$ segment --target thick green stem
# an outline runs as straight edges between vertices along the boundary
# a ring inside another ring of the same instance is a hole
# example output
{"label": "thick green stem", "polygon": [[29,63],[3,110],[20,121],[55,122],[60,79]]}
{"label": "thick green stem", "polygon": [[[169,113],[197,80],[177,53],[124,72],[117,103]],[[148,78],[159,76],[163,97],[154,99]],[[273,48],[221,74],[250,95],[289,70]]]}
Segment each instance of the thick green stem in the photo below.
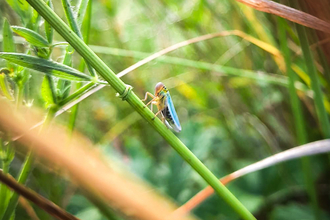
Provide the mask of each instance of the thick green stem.
{"label": "thick green stem", "polygon": [[75,34],[70,29],[42,0],[27,0],[32,7],[68,42],[88,63],[92,65],[97,72],[120,94],[125,94],[124,99],[148,122],[149,122],[154,129],[179,153],[184,160],[190,164],[193,169],[197,172],[214,188],[218,195],[224,199],[243,219],[255,219],[253,215],[245,208],[229,190],[223,186],[213,174],[171,131],[162,123],[160,119],[154,117],[154,115],[137,96],[134,92],[128,90],[126,86],[103,61]]}
{"label": "thick green stem", "polygon": [[72,94],[60,102],[59,105],[61,107],[75,99],[79,97],[89,90],[89,89],[94,87],[96,84],[92,82],[88,83],[77,90]]}

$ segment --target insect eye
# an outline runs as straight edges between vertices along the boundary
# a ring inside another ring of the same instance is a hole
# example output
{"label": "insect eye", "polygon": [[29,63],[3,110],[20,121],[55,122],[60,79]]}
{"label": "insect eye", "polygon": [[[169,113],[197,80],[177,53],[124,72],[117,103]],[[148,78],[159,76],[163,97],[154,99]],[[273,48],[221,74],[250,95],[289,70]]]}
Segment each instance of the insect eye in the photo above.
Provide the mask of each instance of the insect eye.
{"label": "insect eye", "polygon": [[163,89],[166,89],[163,83],[160,82],[156,84],[155,89],[155,94],[159,94]]}

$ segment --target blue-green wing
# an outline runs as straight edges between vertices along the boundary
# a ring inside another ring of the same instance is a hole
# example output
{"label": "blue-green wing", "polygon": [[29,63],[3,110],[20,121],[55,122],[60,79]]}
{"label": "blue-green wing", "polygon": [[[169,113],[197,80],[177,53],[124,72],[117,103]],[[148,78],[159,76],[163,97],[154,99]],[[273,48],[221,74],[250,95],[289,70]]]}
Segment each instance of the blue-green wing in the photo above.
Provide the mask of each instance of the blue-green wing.
{"label": "blue-green wing", "polygon": [[181,131],[181,127],[176,111],[174,107],[174,105],[169,92],[167,92],[166,95],[165,103],[165,107],[162,113],[166,120],[165,119],[165,123],[167,122],[168,124],[166,125],[171,125],[168,127],[171,127],[174,131],[179,132]]}

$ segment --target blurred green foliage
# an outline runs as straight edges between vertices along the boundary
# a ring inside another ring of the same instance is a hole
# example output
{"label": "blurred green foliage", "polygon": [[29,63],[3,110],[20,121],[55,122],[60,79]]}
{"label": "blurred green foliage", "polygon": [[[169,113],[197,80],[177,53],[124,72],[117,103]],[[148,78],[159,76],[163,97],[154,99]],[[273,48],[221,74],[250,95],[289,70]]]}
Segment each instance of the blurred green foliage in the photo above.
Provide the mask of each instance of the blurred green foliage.
{"label": "blurred green foliage", "polygon": [[[248,79],[243,76],[234,77],[218,71],[212,71],[167,63],[165,59],[152,61],[123,77],[124,82],[134,87],[134,91],[142,97],[146,91],[153,92],[156,83],[162,81],[170,90],[183,130],[178,136],[190,149],[216,176],[221,177],[252,163],[271,155],[297,145],[297,141],[288,89],[284,86]],[[156,0],[120,1],[93,1],[89,39],[89,44],[132,51],[132,55],[98,54],[116,73],[141,60],[134,55],[136,51],[152,54],[176,43],[210,33],[237,29],[277,48],[282,43],[286,43],[292,52],[291,62],[299,67],[306,74],[305,58],[296,51],[300,47],[297,35],[291,24],[285,22],[285,29],[290,31],[286,42],[281,42],[278,35],[279,23],[275,16],[259,12],[233,1],[173,1]],[[75,128],[95,143],[95,147],[102,149],[107,157],[120,162],[129,170],[151,184],[159,191],[181,205],[206,186],[204,180],[188,166],[166,142],[125,103],[118,99],[111,88],[107,87],[80,103]],[[230,184],[229,189],[258,219],[313,219],[314,215],[304,185],[303,172],[299,161],[292,161],[247,176]],[[266,74],[285,75],[279,66],[279,61],[257,46],[237,36],[227,36],[201,42],[184,47],[168,54],[170,56],[252,71],[257,75],[261,72]],[[67,181],[53,173],[47,165],[36,164],[27,184],[31,188],[82,219],[105,219],[95,206],[84,197],[82,193]],[[15,1],[0,1],[0,33],[6,18],[10,25],[16,25],[31,29],[50,42],[44,31],[44,21],[24,2],[22,6]],[[312,157],[313,178],[317,194],[322,219],[330,219],[329,168],[329,158],[324,156]],[[214,195],[192,212],[201,219],[240,219],[223,201]],[[22,89],[22,103],[27,104],[46,109],[42,90],[44,78],[36,72],[31,71],[31,75]],[[304,117],[308,130],[308,142],[323,138],[314,108],[313,99],[306,93],[300,91],[298,94],[302,103]],[[325,103],[330,101],[328,73],[319,68],[318,75],[321,81]],[[17,149],[16,156],[10,166],[9,174],[15,175],[22,164],[24,153]],[[61,62],[66,51],[64,46],[53,48],[51,57],[54,61]],[[16,50],[22,53],[32,52],[33,48],[16,36]],[[53,1],[53,8],[65,20],[65,14],[60,1]],[[28,218],[25,210],[19,205],[15,213],[16,220]],[[70,116],[70,111],[55,119],[57,123],[66,125]],[[32,204],[40,219],[51,219],[51,217]],[[72,59],[73,68],[78,69],[81,60],[75,52]],[[64,41],[55,31],[53,42]],[[0,59],[0,68],[6,68],[6,62]],[[15,78],[8,79],[7,85],[13,85]],[[321,59],[315,54],[315,59],[308,62],[317,62]],[[300,83],[305,84],[304,80],[299,78]],[[72,5],[78,4],[73,0]]]}

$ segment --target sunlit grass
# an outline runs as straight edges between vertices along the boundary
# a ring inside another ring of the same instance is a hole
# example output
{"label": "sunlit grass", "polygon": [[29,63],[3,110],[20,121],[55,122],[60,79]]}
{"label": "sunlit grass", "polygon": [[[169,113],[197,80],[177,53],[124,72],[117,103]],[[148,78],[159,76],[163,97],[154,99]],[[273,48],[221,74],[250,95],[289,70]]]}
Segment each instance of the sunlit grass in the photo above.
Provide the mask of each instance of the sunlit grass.
{"label": "sunlit grass", "polygon": [[[167,141],[173,144],[175,137],[159,120],[149,120],[154,116],[146,109],[141,110],[138,98],[143,98],[145,91],[153,92],[156,82],[163,81],[170,90],[183,130],[177,136],[215,176],[221,177],[289,148],[316,140],[329,137],[329,74],[324,55],[315,52],[315,45],[322,49],[322,42],[309,44],[306,35],[287,20],[278,20],[275,16],[263,13],[235,1],[211,2],[140,1],[134,2],[62,1],[46,2],[74,30],[70,32],[57,23],[55,32],[51,27],[55,20],[46,23],[25,1],[18,5],[12,1],[0,6],[0,10],[7,19],[0,19],[2,47],[0,56],[4,58],[9,55],[3,52],[23,53],[7,62],[0,60],[0,80],[1,96],[15,103],[16,112],[25,106],[44,109],[42,115],[67,127],[69,137],[75,130],[83,133],[106,158],[122,162],[124,166],[153,186],[152,190],[159,191],[173,199],[179,205],[183,204],[207,185],[185,161],[184,157],[205,178],[206,169],[202,170],[178,147],[174,147],[183,158],[170,148]],[[303,158],[302,167],[294,161],[251,174],[231,184],[228,188],[256,218],[264,219],[281,215],[287,211],[319,219],[330,214],[318,204],[316,200],[328,201],[320,191],[320,185],[328,184],[323,177],[328,166],[328,159],[318,155],[318,158]],[[91,213],[89,219],[99,219],[91,210],[99,209],[108,219],[129,215],[121,209],[119,215],[90,192],[83,193],[92,203],[88,203],[75,199],[82,194],[78,191],[66,193],[72,183],[46,171],[39,163],[25,163],[21,152],[14,155],[23,136],[19,134],[13,136],[1,133],[1,167],[5,173],[16,174],[23,168],[23,184],[32,170],[27,186],[58,204],[60,208],[80,217]],[[220,218],[239,219],[238,215],[218,197],[212,197],[192,212],[202,219],[215,219]],[[11,195],[6,187],[0,184],[0,203],[10,204],[0,208],[0,216],[6,211],[6,219],[14,212],[17,218],[25,215],[24,210],[16,207],[17,196],[9,203]],[[284,13],[284,17],[324,31],[328,24],[313,17],[290,9]],[[128,98],[132,108],[114,95],[124,91],[126,87],[115,77],[114,73],[133,88]],[[39,208],[32,206],[40,219],[48,218]],[[306,190],[294,192],[289,189],[306,184]],[[93,51],[99,55],[108,68],[92,55]],[[287,202],[275,199],[280,191]],[[274,2],[269,2],[271,7],[286,8]],[[91,51],[83,46],[81,38],[90,45]],[[307,202],[293,199],[308,195]],[[215,178],[211,179],[206,175],[215,187],[218,183]],[[57,31],[72,45],[68,47]],[[236,206],[236,212],[245,212],[244,208]],[[105,86],[103,80],[108,80],[113,87]],[[15,16],[7,12],[10,7],[14,9]],[[88,64],[81,58],[77,52],[83,55]],[[49,64],[48,69],[38,63]],[[74,83],[73,79],[87,82]],[[20,58],[27,58],[29,62],[23,62]],[[23,37],[18,38],[11,30]],[[38,128],[31,131],[38,134]],[[163,137],[159,136],[156,131],[160,131]],[[79,37],[72,36],[75,31]],[[144,116],[139,116],[134,109]]]}

